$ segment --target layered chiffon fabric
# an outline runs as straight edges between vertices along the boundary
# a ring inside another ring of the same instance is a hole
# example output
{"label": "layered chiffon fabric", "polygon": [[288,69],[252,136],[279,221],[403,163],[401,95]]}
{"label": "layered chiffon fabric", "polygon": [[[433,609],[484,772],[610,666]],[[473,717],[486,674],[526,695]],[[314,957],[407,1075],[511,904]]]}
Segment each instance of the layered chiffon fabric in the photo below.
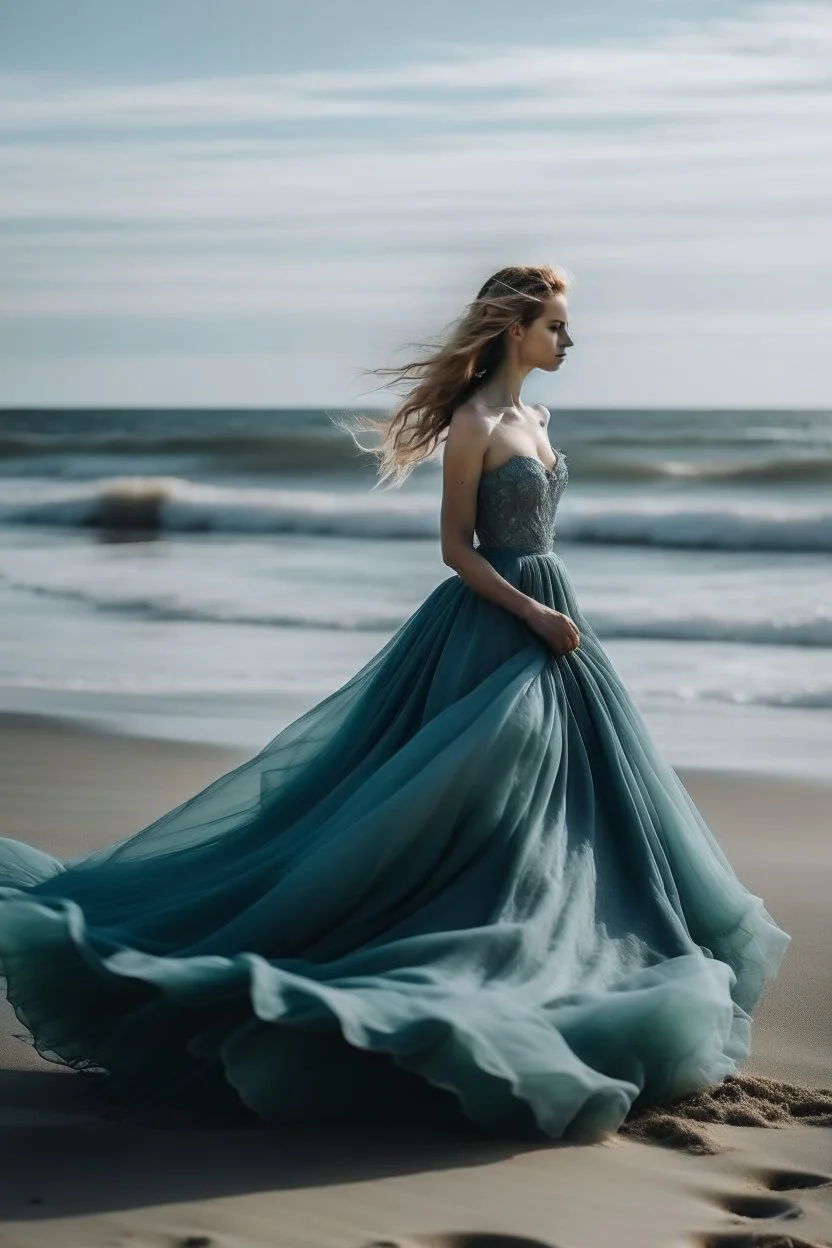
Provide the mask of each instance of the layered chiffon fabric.
{"label": "layered chiffon fabric", "polygon": [[483,546],[480,551],[511,584],[574,619],[582,637],[578,648],[558,657],[517,617],[477,594],[456,574],[442,581],[363,669],[250,758],[133,836],[65,862],[15,840],[0,840],[0,964],[15,1013],[43,1057],[100,1075],[103,1105],[125,1117],[158,1104],[188,1104],[219,1115],[235,1104],[269,1124],[392,1117],[467,1122],[497,1134],[595,1140],[616,1129],[633,1106],[656,1104],[723,1080],[750,1051],[751,1015],[790,942],[758,898],[744,887],[674,771],[663,756],[578,602],[566,565],[558,553]]}

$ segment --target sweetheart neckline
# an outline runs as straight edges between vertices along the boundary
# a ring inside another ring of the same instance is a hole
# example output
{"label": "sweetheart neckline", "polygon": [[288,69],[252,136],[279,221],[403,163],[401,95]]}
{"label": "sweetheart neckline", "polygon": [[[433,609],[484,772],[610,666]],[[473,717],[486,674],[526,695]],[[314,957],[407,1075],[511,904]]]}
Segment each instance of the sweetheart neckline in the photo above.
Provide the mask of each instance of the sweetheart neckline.
{"label": "sweetheart neckline", "polygon": [[551,468],[547,467],[538,457],[531,455],[517,454],[513,455],[495,468],[481,472],[481,479],[494,474],[516,459],[526,459],[539,464],[543,471],[550,475],[556,472],[561,462],[561,453],[557,451],[557,457],[554,464]]}

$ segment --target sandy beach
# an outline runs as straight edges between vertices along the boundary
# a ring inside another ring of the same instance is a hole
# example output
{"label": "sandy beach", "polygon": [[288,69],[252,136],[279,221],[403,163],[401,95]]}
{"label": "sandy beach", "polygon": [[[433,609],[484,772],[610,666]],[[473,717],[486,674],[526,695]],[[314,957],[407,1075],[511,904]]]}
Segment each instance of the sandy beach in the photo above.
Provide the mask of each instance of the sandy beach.
{"label": "sandy beach", "polygon": [[[832,1123],[794,1122],[772,1128],[707,1123],[717,1151],[699,1154],[621,1135],[593,1146],[486,1141],[472,1130],[452,1137],[422,1130],[322,1130],[128,1128],[94,1119],[83,1077],[41,1059],[13,1033],[21,1028],[4,1002],[0,1022],[0,1245],[279,1245],[283,1248],[429,1244],[437,1248],[494,1248],[532,1242],[555,1248],[652,1247],[677,1245],[832,1244]],[[832,853],[832,785],[724,772],[680,771],[680,776],[745,883],[793,938],[780,974],[756,1012],[752,1054],[741,1074],[825,1089],[832,1087]],[[57,719],[7,714],[0,717],[1,835],[26,840],[65,858],[131,834],[248,756],[240,751],[100,733]]]}

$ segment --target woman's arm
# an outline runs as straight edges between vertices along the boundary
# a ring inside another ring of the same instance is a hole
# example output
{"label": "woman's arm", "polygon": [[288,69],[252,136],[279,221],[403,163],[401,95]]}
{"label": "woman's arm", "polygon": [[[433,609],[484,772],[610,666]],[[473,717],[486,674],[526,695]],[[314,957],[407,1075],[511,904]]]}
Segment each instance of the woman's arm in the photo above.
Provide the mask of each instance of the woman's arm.
{"label": "woman's arm", "polygon": [[444,563],[455,570],[474,591],[512,612],[526,622],[542,605],[509,583],[473,546],[478,488],[481,475],[483,458],[489,442],[491,424],[486,417],[460,407],[452,416],[444,448],[441,520],[441,548]]}
{"label": "woman's arm", "polygon": [[500,575],[485,557],[479,554],[473,546],[478,489],[484,456],[490,438],[490,425],[487,418],[460,407],[452,416],[444,448],[441,524],[442,558],[474,591],[517,615],[558,655],[576,649],[580,642],[580,632],[570,617],[525,594]]}

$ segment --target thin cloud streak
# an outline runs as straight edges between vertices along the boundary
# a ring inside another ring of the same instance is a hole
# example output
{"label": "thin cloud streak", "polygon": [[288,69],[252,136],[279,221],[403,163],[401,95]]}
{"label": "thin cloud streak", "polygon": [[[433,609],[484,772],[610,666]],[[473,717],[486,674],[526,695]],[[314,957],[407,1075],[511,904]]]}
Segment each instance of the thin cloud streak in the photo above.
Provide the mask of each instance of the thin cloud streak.
{"label": "thin cloud streak", "polygon": [[558,191],[553,205],[564,211],[602,196],[611,209],[681,205],[694,196],[699,203],[756,202],[763,194],[771,204],[814,194],[827,197],[832,187],[828,157],[832,151],[832,108],[813,119],[811,134],[768,119],[753,145],[724,119],[709,138],[700,126],[616,141],[608,135],[558,133],[513,135],[484,130],[475,142],[445,139],[420,150],[368,142],[360,149],[329,150],[322,144],[291,154],[264,141],[254,149],[218,148],[213,142],[175,140],[129,144],[70,143],[0,148],[0,217],[7,219],[166,220],[269,220],[275,212],[290,218],[338,208],[340,213],[374,211],[379,217],[440,209],[443,202],[466,203],[469,213],[488,216],[490,205],[533,204],[537,196]]}

